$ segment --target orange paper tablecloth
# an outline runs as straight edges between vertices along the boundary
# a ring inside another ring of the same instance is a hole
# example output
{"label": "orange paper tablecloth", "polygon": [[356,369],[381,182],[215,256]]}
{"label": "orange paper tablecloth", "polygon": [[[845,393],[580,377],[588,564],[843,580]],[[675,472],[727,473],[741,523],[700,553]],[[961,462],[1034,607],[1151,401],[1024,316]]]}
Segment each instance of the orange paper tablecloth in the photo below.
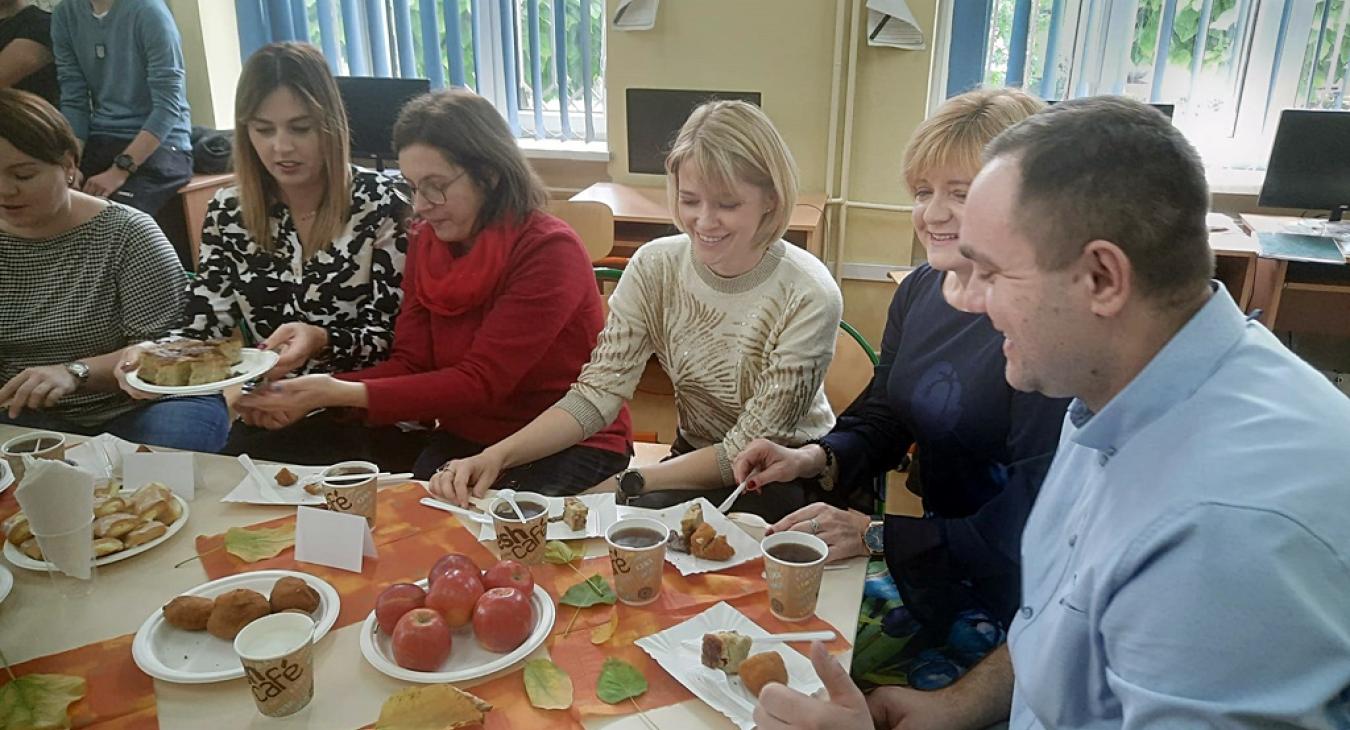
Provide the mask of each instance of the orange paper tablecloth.
{"label": "orange paper tablecloth", "polygon": [[[365,559],[361,573],[295,561],[293,548],[284,551],[276,557],[248,564],[225,551],[223,534],[197,537],[196,548],[208,577],[212,579],[253,571],[282,569],[306,572],[328,581],[339,593],[342,603],[336,627],[341,627],[363,620],[373,609],[379,593],[390,584],[423,579],[437,559],[449,551],[467,554],[482,568],[490,567],[497,559],[450,515],[418,503],[426,493],[419,484],[410,483],[379,491],[378,523],[373,537],[380,556]],[[255,525],[270,527],[295,522],[294,515]]]}
{"label": "orange paper tablecloth", "polygon": [[86,696],[71,706],[69,712],[73,728],[96,730],[155,730],[158,726],[153,680],[135,665],[131,651],[134,634],[126,635],[90,644],[71,650],[30,660],[11,668],[16,676],[32,674],[59,674],[83,677],[86,681]]}

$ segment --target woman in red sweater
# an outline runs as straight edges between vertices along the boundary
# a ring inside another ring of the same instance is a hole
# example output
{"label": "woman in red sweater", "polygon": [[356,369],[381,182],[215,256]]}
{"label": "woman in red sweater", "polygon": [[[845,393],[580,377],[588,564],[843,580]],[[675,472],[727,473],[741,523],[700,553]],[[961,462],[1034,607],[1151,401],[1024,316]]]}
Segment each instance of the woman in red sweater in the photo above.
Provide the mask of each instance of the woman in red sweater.
{"label": "woman in red sweater", "polygon": [[[604,320],[590,260],[575,231],[543,210],[547,196],[497,111],[480,96],[458,89],[438,91],[414,100],[403,109],[393,131],[401,168],[419,221],[412,228],[404,278],[404,300],[395,328],[392,354],[387,361],[364,370],[336,375],[310,375],[277,382],[239,399],[238,408],[267,412],[278,428],[318,408],[345,407],[364,410],[365,421],[373,426],[413,421],[436,426],[412,466],[417,478],[427,478],[447,460],[469,456],[519,429],[559,401],[589,358]],[[497,483],[546,494],[575,493],[598,483],[627,466],[631,447],[630,422],[625,411],[608,427],[571,449],[505,473]]]}

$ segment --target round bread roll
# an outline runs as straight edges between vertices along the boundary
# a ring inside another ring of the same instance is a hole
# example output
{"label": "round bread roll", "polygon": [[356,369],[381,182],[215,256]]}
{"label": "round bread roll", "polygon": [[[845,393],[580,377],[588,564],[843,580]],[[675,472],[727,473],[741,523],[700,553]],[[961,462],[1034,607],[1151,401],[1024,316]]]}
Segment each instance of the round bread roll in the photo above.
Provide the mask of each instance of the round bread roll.
{"label": "round bread roll", "polygon": [[311,613],[319,607],[320,597],[317,591],[302,579],[292,576],[286,576],[279,579],[272,589],[270,597],[270,607],[273,612],[281,612],[291,609],[298,609],[306,613]]}
{"label": "round bread roll", "polygon": [[271,609],[267,599],[255,591],[247,589],[234,589],[215,598],[206,626],[207,631],[217,638],[232,641],[242,628],[256,619],[271,614]]}
{"label": "round bread roll", "polygon": [[21,512],[17,512],[5,520],[0,526],[9,542],[16,545],[21,545],[33,537],[26,515]]}
{"label": "round bread roll", "polygon": [[94,517],[99,518],[125,511],[128,506],[125,500],[120,497],[114,496],[97,499],[94,504]]}
{"label": "round bread roll", "polygon": [[165,524],[153,521],[143,523],[123,536],[124,548],[129,549],[153,540],[165,534],[168,529]]}
{"label": "round bread roll", "polygon": [[199,631],[207,629],[209,619],[213,612],[215,602],[211,599],[198,596],[185,596],[177,596],[162,608],[165,618],[170,625],[180,629],[195,631]]}
{"label": "round bread roll", "polygon": [[149,518],[165,525],[171,525],[176,522],[182,517],[183,509],[181,505],[177,499],[171,497],[161,503],[162,507],[155,515]]}
{"label": "round bread roll", "polygon": [[115,538],[106,537],[102,538],[95,538],[93,541],[93,548],[95,557],[103,557],[110,554],[118,552],[124,549],[124,545],[122,541]]}
{"label": "round bread roll", "polygon": [[752,695],[757,698],[764,686],[771,682],[776,682],[786,685],[788,681],[788,676],[782,656],[776,652],[770,651],[750,656],[740,664],[739,673],[743,682]]}
{"label": "round bread roll", "polygon": [[106,537],[121,538],[141,524],[141,519],[135,515],[127,513],[115,513],[96,519],[93,524],[93,534],[97,537]]}

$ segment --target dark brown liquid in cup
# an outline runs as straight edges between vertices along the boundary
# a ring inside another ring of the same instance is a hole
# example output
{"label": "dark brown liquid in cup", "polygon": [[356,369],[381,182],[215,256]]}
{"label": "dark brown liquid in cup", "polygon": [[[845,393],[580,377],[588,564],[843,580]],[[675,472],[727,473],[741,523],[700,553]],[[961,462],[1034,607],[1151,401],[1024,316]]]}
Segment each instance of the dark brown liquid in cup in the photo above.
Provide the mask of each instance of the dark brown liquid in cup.
{"label": "dark brown liquid in cup", "polygon": [[[540,514],[545,508],[540,505],[518,501],[517,504],[520,509],[520,513],[528,520]],[[502,519],[519,521],[516,514],[509,504],[501,504],[496,509],[496,515]]]}
{"label": "dark brown liquid in cup", "polygon": [[53,439],[39,439],[31,441],[24,442],[15,445],[10,448],[10,453],[32,453],[49,449],[54,447],[60,442]]}
{"label": "dark brown liquid in cup", "polygon": [[819,551],[807,546],[793,543],[784,543],[773,546],[767,550],[768,554],[774,558],[783,562],[796,563],[813,563],[822,557]]}
{"label": "dark brown liquid in cup", "polygon": [[650,547],[660,543],[664,536],[660,533],[646,528],[626,528],[612,533],[610,540],[616,545],[623,547],[636,549]]}

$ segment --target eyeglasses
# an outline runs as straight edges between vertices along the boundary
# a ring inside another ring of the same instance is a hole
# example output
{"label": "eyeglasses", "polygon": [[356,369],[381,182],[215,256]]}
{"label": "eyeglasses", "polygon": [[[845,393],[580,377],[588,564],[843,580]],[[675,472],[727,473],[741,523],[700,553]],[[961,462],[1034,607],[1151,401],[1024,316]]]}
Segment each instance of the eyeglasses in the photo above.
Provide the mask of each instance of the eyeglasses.
{"label": "eyeglasses", "polygon": [[464,170],[445,183],[425,183],[420,186],[414,184],[406,178],[400,177],[396,182],[396,187],[404,193],[410,203],[415,202],[415,197],[420,193],[423,199],[430,205],[437,206],[446,203],[448,189],[454,185],[458,180],[466,175],[468,171]]}

